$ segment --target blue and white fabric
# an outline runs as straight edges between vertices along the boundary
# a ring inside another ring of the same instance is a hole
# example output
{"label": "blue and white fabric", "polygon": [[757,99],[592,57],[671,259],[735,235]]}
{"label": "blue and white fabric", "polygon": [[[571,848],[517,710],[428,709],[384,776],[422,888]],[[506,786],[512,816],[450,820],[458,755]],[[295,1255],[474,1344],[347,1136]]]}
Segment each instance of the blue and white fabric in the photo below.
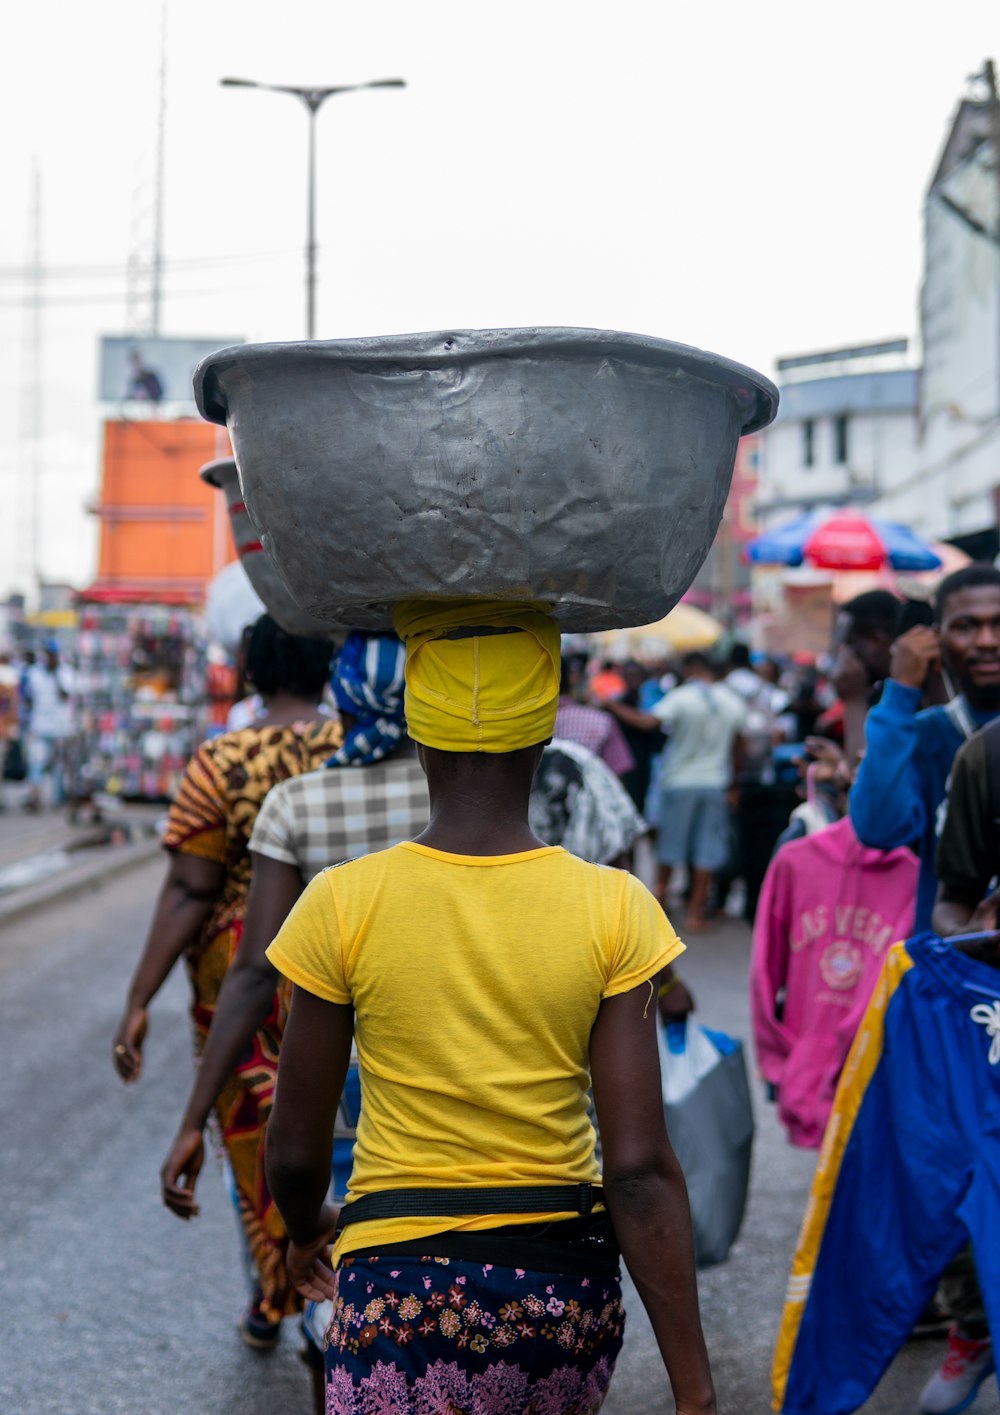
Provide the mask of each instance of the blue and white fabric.
{"label": "blue and white fabric", "polygon": [[374,635],[352,630],[334,662],[331,686],[338,707],[357,718],[342,745],[328,760],[327,766],[355,765],[377,762],[391,753],[405,735],[404,692],[405,647],[394,635]]}

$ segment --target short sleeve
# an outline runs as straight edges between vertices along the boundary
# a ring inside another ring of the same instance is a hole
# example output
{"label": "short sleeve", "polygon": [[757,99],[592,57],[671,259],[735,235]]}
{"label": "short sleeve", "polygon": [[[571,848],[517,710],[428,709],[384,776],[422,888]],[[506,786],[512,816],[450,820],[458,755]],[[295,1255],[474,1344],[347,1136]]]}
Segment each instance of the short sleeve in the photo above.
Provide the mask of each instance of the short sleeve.
{"label": "short sleeve", "polygon": [[607,998],[626,992],[652,978],[684,951],[684,947],[656,899],[642,883],[631,875],[624,874],[616,937],[612,941],[609,974],[601,996]]}
{"label": "short sleeve", "polygon": [[998,851],[990,817],[988,763],[984,738],[980,733],[963,747],[954,763],[949,790],[947,810],[938,846],[936,872],[944,887],[969,900],[982,898],[998,866]]}
{"label": "short sleeve", "polygon": [[248,849],[257,853],[294,866],[299,866],[299,859],[294,849],[293,814],[290,794],[285,788],[284,782],[268,791],[255,822]]}
{"label": "short sleeve", "polygon": [[305,889],[277,935],[266,951],[268,959],[277,970],[294,984],[327,1001],[346,1005],[353,1000],[346,981],[343,963],[343,942],[331,879],[337,866],[316,876]]}
{"label": "short sleeve", "polygon": [[167,827],[162,843],[167,850],[194,855],[221,863],[227,860],[227,819],[226,804],[209,744],[205,743],[199,747],[186,768],[175,798],[169,810]]}
{"label": "short sleeve", "polygon": [[682,714],[682,704],[678,702],[675,692],[669,692],[650,708],[651,715],[657,718],[665,729],[675,724]]}

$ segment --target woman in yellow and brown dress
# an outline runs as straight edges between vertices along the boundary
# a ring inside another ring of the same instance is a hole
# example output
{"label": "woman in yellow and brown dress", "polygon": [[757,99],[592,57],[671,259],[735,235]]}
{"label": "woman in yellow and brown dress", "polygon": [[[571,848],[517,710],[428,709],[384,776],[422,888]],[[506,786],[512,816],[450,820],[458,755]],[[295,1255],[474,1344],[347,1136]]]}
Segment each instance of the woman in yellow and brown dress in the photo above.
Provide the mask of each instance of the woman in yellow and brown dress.
{"label": "woman in yellow and brown dress", "polygon": [[[330,642],[289,636],[266,614],[255,624],[248,647],[248,673],[264,703],[265,715],[251,726],[205,741],[190,761],[170,813],[164,843],[172,858],[114,1040],[113,1063],[126,1083],[139,1079],[148,1006],[183,953],[192,987],[192,1015],[197,1053],[204,1046],[221,984],[240,942],[250,883],[251,863],[247,846],[260,806],[273,785],[321,766],[341,745],[340,721],[320,711],[320,700],[330,675]],[[281,1319],[301,1305],[285,1271],[286,1232],[268,1191],[263,1169],[263,1138],[272,1100],[287,999],[283,988],[276,993],[268,1015],[220,1096],[216,1115],[233,1181],[234,1195],[255,1271],[255,1291],[238,1325],[245,1341],[256,1347],[271,1347],[279,1338]]]}

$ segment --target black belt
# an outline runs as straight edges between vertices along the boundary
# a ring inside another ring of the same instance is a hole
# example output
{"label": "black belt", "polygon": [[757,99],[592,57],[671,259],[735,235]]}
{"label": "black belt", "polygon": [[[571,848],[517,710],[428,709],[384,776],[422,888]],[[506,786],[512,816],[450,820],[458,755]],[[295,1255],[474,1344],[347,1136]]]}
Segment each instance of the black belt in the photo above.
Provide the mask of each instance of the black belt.
{"label": "black belt", "polygon": [[343,1206],[340,1213],[338,1233],[350,1224],[377,1219],[404,1217],[442,1217],[476,1215],[570,1212],[585,1216],[591,1213],[595,1204],[604,1202],[602,1186],[586,1183],[574,1185],[550,1186],[517,1186],[438,1188],[405,1188],[382,1191],[364,1196]]}

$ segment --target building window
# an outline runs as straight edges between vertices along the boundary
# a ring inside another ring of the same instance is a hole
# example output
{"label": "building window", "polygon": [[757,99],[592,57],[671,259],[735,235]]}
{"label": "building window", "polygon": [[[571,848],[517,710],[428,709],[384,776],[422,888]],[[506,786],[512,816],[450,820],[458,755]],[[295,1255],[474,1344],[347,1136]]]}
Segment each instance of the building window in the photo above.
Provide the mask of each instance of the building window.
{"label": "building window", "polygon": [[838,415],[834,420],[834,462],[841,465],[848,463],[848,415]]}
{"label": "building window", "polygon": [[812,418],[804,421],[802,425],[803,441],[803,466],[812,467],[815,463],[815,426]]}

